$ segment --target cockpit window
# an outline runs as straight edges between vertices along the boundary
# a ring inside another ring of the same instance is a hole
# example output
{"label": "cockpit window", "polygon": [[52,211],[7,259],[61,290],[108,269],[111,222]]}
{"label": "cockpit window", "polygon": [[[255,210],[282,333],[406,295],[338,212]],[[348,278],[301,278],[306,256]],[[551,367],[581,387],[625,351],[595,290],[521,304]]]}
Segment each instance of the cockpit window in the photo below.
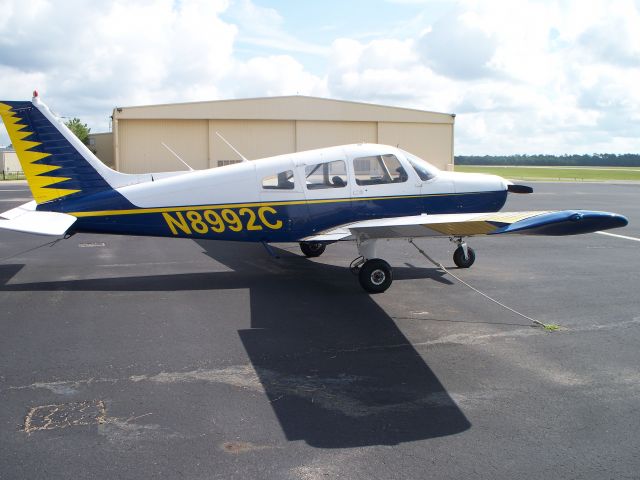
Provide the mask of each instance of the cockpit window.
{"label": "cockpit window", "polygon": [[354,159],[354,170],[356,178],[357,185],[372,185],[405,182],[408,178],[407,173],[400,163],[396,156],[392,154],[381,155],[362,157]]}
{"label": "cockpit window", "polygon": [[292,170],[285,170],[287,171],[280,172],[275,175],[268,176],[264,178],[262,182],[262,186],[264,189],[268,189],[287,190],[294,189],[294,174]]}
{"label": "cockpit window", "polygon": [[312,165],[305,166],[305,176],[307,189],[311,190],[314,189],[339,188],[347,186],[347,174],[345,161],[340,160],[328,162]]}
{"label": "cockpit window", "polygon": [[403,152],[406,158],[409,162],[421,180],[426,181],[433,179],[439,173],[439,169],[420,158],[408,152],[404,151]]}

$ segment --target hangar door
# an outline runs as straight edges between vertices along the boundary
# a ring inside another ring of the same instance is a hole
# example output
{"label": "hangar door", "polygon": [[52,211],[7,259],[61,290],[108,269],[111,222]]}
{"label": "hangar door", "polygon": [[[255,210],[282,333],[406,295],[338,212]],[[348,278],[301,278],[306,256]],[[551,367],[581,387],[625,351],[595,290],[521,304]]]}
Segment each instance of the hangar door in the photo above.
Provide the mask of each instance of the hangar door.
{"label": "hangar door", "polygon": [[185,166],[170,153],[161,143],[166,144],[194,169],[208,168],[208,120],[131,120],[127,119],[118,121],[118,140],[120,152],[119,163],[119,170],[126,173],[143,173],[185,170]]}
{"label": "hangar door", "polygon": [[328,121],[296,121],[296,135],[297,151],[301,151],[339,145],[357,143],[377,143],[377,122],[350,122]]}

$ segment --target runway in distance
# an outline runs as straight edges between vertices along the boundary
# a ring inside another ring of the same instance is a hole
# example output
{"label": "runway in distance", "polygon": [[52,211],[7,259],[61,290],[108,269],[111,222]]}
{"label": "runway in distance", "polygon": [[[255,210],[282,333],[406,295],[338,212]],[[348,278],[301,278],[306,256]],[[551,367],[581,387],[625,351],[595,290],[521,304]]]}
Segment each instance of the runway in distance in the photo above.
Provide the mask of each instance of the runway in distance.
{"label": "runway in distance", "polygon": [[354,241],[359,256],[350,265],[365,290],[372,293],[384,292],[393,281],[392,267],[375,253],[377,240],[392,238],[445,237],[457,244],[453,259],[457,267],[468,268],[475,262],[475,252],[466,244],[466,238],[478,235],[569,235],[587,233],[625,226],[628,222],[624,216],[613,213],[584,210],[501,212],[509,193],[532,193],[531,187],[514,184],[498,176],[440,171],[429,163],[399,148],[376,144],[354,144],[293,153],[210,169],[141,174],[124,174],[108,168],[56,117],[35,93],[31,101],[0,101],[0,112],[35,200],[0,214],[0,228],[36,234],[60,236],[83,232],[102,234],[156,236],[264,243],[298,242],[303,253],[310,258],[320,256],[329,244],[339,241]]}

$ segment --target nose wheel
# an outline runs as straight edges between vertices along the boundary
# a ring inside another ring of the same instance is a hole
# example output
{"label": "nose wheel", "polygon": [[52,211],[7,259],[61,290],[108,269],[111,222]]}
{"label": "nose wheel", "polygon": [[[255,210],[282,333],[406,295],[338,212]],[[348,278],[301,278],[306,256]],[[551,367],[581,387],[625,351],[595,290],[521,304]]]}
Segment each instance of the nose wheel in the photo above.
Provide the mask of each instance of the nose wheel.
{"label": "nose wheel", "polygon": [[475,261],[475,253],[473,249],[469,247],[465,244],[458,247],[454,252],[453,256],[453,260],[457,267],[462,268],[468,268],[472,266]]}

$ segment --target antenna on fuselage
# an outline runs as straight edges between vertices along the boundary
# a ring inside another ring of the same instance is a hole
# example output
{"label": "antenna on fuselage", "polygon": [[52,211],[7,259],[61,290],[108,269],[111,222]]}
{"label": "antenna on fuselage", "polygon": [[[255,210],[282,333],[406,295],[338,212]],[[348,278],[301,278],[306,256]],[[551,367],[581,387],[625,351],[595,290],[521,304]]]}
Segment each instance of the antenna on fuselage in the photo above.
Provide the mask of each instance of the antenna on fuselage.
{"label": "antenna on fuselage", "polygon": [[181,162],[191,171],[194,171],[194,169],[182,159],[179,155],[163,142],[160,143],[170,152]]}
{"label": "antenna on fuselage", "polygon": [[233,145],[229,142],[217,131],[216,130],[216,135],[220,137],[236,154],[240,156],[243,162],[248,162],[249,160],[240,153],[237,149],[233,147]]}

